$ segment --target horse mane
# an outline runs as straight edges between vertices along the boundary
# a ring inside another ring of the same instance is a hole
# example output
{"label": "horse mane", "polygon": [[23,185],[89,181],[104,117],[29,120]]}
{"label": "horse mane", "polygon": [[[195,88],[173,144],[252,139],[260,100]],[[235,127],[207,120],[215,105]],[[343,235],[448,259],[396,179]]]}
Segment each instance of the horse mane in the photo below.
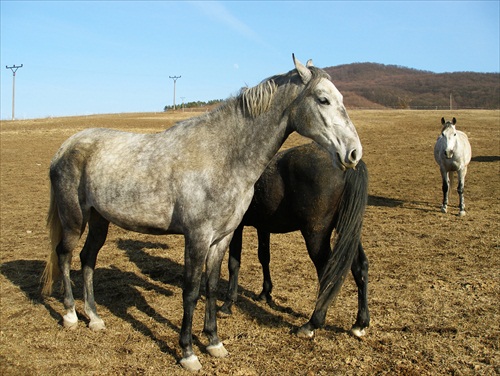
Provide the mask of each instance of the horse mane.
{"label": "horse mane", "polygon": [[238,101],[242,109],[244,114],[248,113],[253,118],[267,111],[270,107],[273,98],[278,86],[273,79],[268,79],[251,88],[246,87],[242,88],[238,97]]}
{"label": "horse mane", "polygon": [[[268,111],[271,106],[272,101],[277,91],[278,87],[291,82],[299,82],[300,79],[296,70],[292,70],[286,74],[276,75],[264,80],[256,86],[250,88],[246,87],[242,88],[236,99],[244,114],[248,114],[250,117],[254,118]],[[330,79],[330,76],[324,71],[311,65],[309,68],[312,74],[311,80],[308,83],[303,91],[304,95],[308,93],[311,87],[315,87],[316,83],[322,78]]]}

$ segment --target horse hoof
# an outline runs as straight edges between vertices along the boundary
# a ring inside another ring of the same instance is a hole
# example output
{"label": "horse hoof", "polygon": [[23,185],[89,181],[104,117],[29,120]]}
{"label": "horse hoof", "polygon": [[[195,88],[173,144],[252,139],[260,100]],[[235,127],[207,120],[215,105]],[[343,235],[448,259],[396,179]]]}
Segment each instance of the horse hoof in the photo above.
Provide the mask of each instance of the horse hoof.
{"label": "horse hoof", "polygon": [[68,312],[67,314],[63,316],[63,326],[68,329],[73,330],[77,328],[78,326],[78,318],[75,312]]}
{"label": "horse hoof", "polygon": [[[268,302],[268,299],[266,295],[262,293],[258,295],[255,300],[258,302],[264,303]],[[270,300],[272,300],[271,298]]]}
{"label": "horse hoof", "polygon": [[232,315],[232,310],[230,305],[227,305],[225,304],[219,308],[217,312],[218,317],[224,318]]}
{"label": "horse hoof", "polygon": [[103,330],[105,329],[105,325],[103,321],[104,320],[94,320],[89,323],[89,328],[93,331],[98,331]]}
{"label": "horse hoof", "polygon": [[221,358],[226,357],[228,354],[228,352],[224,347],[222,343],[219,343],[215,345],[210,345],[206,348],[208,353],[212,356],[214,357]]}
{"label": "horse hoof", "polygon": [[442,207],[441,210],[442,213],[447,213],[447,208],[446,207]]}
{"label": "horse hoof", "polygon": [[193,354],[186,358],[182,358],[180,361],[180,365],[185,369],[192,372],[197,371],[199,371],[202,367],[201,363],[199,361],[197,356]]}
{"label": "horse hoof", "polygon": [[78,325],[78,321],[74,322],[66,320],[63,319],[63,324],[64,328],[71,330],[73,330],[77,329]]}
{"label": "horse hoof", "polygon": [[460,211],[459,213],[459,217],[462,217],[466,215],[466,212],[464,211]]}
{"label": "horse hoof", "polygon": [[312,339],[314,336],[314,331],[302,327],[298,329],[297,336],[301,338]]}
{"label": "horse hoof", "polygon": [[351,332],[354,336],[359,338],[365,335],[366,333],[365,329],[363,328],[357,327],[353,327],[351,330]]}

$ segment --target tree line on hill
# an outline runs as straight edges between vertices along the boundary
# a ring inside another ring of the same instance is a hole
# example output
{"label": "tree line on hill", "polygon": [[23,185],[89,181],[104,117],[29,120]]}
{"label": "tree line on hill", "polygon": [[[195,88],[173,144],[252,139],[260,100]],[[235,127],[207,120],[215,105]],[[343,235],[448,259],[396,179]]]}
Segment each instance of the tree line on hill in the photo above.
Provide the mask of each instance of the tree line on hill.
{"label": "tree line on hill", "polygon": [[[482,73],[470,72],[436,73],[394,65],[388,65],[373,63],[353,63],[350,64],[324,68],[330,75],[334,83],[344,97],[344,103],[347,108],[356,108],[379,109],[387,108],[408,109],[500,109],[500,73]],[[223,101],[219,99],[206,102],[196,101],[176,105],[176,109],[195,109],[213,107]],[[171,111],[174,106],[166,105],[164,111]]]}
{"label": "tree line on hill", "polygon": [[[220,99],[218,100],[211,100],[207,102],[201,101],[194,101],[185,103],[177,104],[176,103],[175,109],[179,110],[185,108],[190,109],[194,109],[206,107],[210,107],[218,104],[224,100]],[[166,105],[164,108],[164,112],[170,111],[174,109],[174,105]]]}
{"label": "tree line on hill", "polygon": [[355,108],[389,108],[434,109],[450,108],[457,109],[500,109],[500,73],[480,73],[470,72],[436,73],[408,68],[394,65],[387,65],[372,63],[355,63],[326,68],[336,86],[343,95],[346,107]]}

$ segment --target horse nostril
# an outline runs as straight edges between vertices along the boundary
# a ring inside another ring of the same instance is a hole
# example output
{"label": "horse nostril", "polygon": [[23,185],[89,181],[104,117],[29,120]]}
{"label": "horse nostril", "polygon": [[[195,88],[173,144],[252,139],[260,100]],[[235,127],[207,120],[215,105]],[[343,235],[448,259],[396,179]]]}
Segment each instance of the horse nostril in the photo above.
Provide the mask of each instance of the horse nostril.
{"label": "horse nostril", "polygon": [[349,161],[353,163],[357,162],[357,153],[356,149],[353,149],[350,153],[348,159],[349,157]]}

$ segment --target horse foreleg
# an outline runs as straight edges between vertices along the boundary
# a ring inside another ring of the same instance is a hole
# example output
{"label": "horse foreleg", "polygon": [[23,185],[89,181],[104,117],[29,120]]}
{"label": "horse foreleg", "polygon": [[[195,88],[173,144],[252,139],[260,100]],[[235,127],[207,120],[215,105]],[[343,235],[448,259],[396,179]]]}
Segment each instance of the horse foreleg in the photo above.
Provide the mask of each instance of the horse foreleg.
{"label": "horse foreleg", "polygon": [[360,241],[358,248],[358,255],[355,257],[351,266],[351,271],[356,283],[358,291],[358,309],[356,321],[351,330],[354,335],[358,337],[365,335],[365,328],[369,327],[370,320],[368,304],[368,270],[369,264]]}
{"label": "horse foreleg", "polygon": [[186,237],[185,246],[185,264],[184,268],[183,299],[183,316],[179,342],[182,352],[182,359],[179,361],[182,367],[190,371],[195,371],[202,368],[197,356],[194,354],[192,346],[192,323],[194,311],[199,297],[200,286],[203,267],[203,263],[206,253],[203,249],[205,247],[193,243],[188,237]]}
{"label": "horse foreleg", "polygon": [[206,347],[209,354],[215,357],[225,357],[228,353],[219,338],[217,332],[217,323],[216,316],[217,308],[216,304],[217,300],[217,290],[220,277],[220,273],[222,261],[225,251],[231,239],[232,235],[229,235],[215,245],[211,247],[207,258],[206,267],[207,278],[206,287],[206,303],[204,327],[204,332],[207,336],[209,340],[209,345]]}
{"label": "horse foreleg", "polygon": [[458,185],[457,190],[459,197],[459,216],[463,216],[467,213],[465,212],[464,193],[464,185],[467,168],[466,167],[462,170],[458,170]]}
{"label": "horse foreleg", "polygon": [[242,243],[242,238],[244,226],[240,225],[235,231],[229,246],[229,258],[228,262],[229,276],[229,282],[227,291],[225,301],[219,311],[224,314],[231,315],[232,313],[231,307],[237,301],[238,287],[238,280],[241,261]]}
{"label": "horse foreleg", "polygon": [[448,200],[449,184],[449,178],[447,170],[441,169],[442,181],[443,202],[442,203],[441,212],[446,213],[447,211]]}
{"label": "horse foreleg", "polygon": [[82,268],[84,284],[84,311],[90,320],[89,324],[89,328],[94,331],[105,329],[104,321],[98,315],[94,296],[93,281],[93,276],[96,263],[97,255],[104,243],[108,232],[109,222],[95,212],[93,212],[89,222],[89,230],[87,238],[80,257]]}
{"label": "horse foreleg", "polygon": [[273,286],[270,273],[270,233],[266,231],[258,229],[258,255],[259,261],[261,265],[263,274],[263,288],[261,292],[257,298],[258,300],[265,301],[270,304],[272,303],[272,299],[271,294]]}

